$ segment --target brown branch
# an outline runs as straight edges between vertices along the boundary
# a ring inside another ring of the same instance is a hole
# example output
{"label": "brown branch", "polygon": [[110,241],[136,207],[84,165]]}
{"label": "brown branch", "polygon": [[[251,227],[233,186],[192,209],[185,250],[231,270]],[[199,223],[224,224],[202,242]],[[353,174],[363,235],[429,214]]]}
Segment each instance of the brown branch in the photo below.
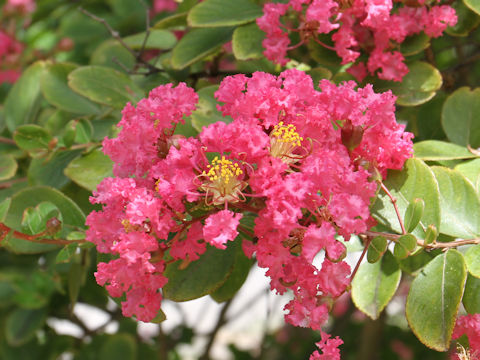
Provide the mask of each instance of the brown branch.
{"label": "brown branch", "polygon": [[16,145],[16,142],[13,140],[9,138],[4,137],[0,137],[0,143],[2,143],[12,145]]}
{"label": "brown branch", "polygon": [[215,338],[217,334],[221,328],[226,322],[226,314],[231,304],[232,304],[233,298],[226,302],[219,315],[219,317],[215,326],[215,327],[209,335],[208,343],[207,344],[201,357],[200,356],[200,360],[208,360],[210,351],[214,343]]}
{"label": "brown branch", "polygon": [[389,191],[383,183],[384,182],[380,182],[381,187],[382,189],[390,199],[394,207],[395,212],[397,216],[402,232],[402,234],[406,234],[406,231],[404,226],[403,221],[399,212],[397,204],[397,200]]}
{"label": "brown branch", "polygon": [[23,182],[29,180],[25,177],[21,178],[19,178],[11,180],[6,182],[0,183],[0,189],[3,189],[8,188],[12,186],[17,183]]}
{"label": "brown branch", "polygon": [[350,281],[352,281],[354,278],[366,253],[367,252],[372,239],[370,236],[367,236],[364,246],[364,248],[358,261],[357,262],[355,267],[350,277]]}
{"label": "brown branch", "polygon": [[24,240],[35,243],[45,244],[64,245],[70,244],[75,242],[78,243],[83,243],[87,241],[82,239],[80,240],[75,240],[53,239],[48,239],[43,236],[48,236],[48,229],[40,233],[33,235],[26,234],[15,230],[0,222],[0,242],[10,233],[15,237]]}

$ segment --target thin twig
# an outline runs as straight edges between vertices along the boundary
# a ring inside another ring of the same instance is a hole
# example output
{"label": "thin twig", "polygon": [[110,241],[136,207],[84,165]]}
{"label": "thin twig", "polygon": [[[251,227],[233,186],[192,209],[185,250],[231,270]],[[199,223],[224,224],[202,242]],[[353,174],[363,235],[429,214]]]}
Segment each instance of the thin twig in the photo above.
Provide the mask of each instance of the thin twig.
{"label": "thin twig", "polygon": [[221,328],[226,322],[226,314],[231,304],[232,304],[233,298],[229,300],[228,300],[222,309],[214,329],[212,331],[209,336],[208,342],[204,350],[203,354],[200,358],[200,360],[208,360],[209,358],[209,354],[212,346],[213,346],[215,338],[217,334]]}
{"label": "thin twig", "polygon": [[149,69],[149,74],[151,74],[163,71],[163,70],[156,67],[152,65],[148,62],[141,58],[142,54],[135,51],[127,44],[125,42],[121,37],[118,31],[114,30],[106,20],[95,15],[80,7],[79,10],[86,15],[96,21],[102,24],[108,30],[112,37],[118,41],[131,55],[133,55],[137,63],[140,63]]}
{"label": "thin twig", "polygon": [[397,199],[392,195],[382,182],[380,182],[381,187],[382,189],[387,195],[390,199],[394,207],[395,212],[397,216],[402,232],[402,234],[406,234],[406,231],[400,213],[398,209],[397,203]]}
{"label": "thin twig", "polygon": [[146,33],[141,47],[138,56],[140,57],[142,56],[145,50],[145,47],[147,43],[148,39],[150,35],[150,9],[148,5],[142,0],[139,0],[139,1],[144,7],[146,11]]}
{"label": "thin twig", "polygon": [[16,142],[14,140],[4,137],[0,137],[0,143],[2,143],[12,145],[16,145]]}
{"label": "thin twig", "polygon": [[83,243],[87,241],[82,239],[76,240],[52,239],[42,238],[47,235],[47,230],[37,234],[33,235],[26,234],[15,230],[0,222],[0,242],[10,233],[15,237],[24,240],[35,243],[45,244],[64,245],[70,244],[74,242],[79,243]]}
{"label": "thin twig", "polygon": [[11,180],[6,182],[0,183],[0,189],[3,189],[8,188],[12,186],[17,183],[23,182],[29,180],[25,177],[21,178],[19,178]]}
{"label": "thin twig", "polygon": [[371,237],[367,237],[364,246],[364,248],[358,261],[357,262],[355,267],[350,277],[350,281],[352,281],[353,280],[366,253],[368,249],[372,239]]}

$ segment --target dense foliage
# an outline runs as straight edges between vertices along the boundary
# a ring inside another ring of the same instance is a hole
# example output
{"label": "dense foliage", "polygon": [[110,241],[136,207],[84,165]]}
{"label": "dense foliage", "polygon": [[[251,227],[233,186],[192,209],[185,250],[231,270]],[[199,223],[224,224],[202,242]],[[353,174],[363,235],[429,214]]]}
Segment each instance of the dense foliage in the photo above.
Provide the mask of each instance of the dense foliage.
{"label": "dense foliage", "polygon": [[[257,354],[230,348],[236,359],[309,357],[313,359],[437,358],[480,359],[480,90],[474,87],[480,83],[480,4],[473,0],[182,0],[128,1],[0,0],[0,270],[0,359],[56,359],[65,354],[75,359],[179,358],[176,346],[193,338],[187,326],[179,333],[163,334],[153,343],[139,339],[134,321],[163,322],[162,300],[181,302],[207,296],[228,307],[254,265],[265,269],[273,292],[293,296],[284,309],[286,323],[317,331],[301,353],[290,345],[310,339],[285,327],[286,346],[269,334],[264,341],[272,347]],[[106,334],[103,328],[91,330],[72,311],[79,301],[104,310],[120,324],[118,334]],[[404,307],[409,329],[387,321],[386,306],[396,298]],[[56,334],[49,319],[67,319],[83,329],[83,338]],[[362,330],[350,317],[356,311],[365,314],[364,343],[357,348],[351,345]],[[215,331],[202,357],[208,358]],[[379,330],[389,342],[381,344]]]}

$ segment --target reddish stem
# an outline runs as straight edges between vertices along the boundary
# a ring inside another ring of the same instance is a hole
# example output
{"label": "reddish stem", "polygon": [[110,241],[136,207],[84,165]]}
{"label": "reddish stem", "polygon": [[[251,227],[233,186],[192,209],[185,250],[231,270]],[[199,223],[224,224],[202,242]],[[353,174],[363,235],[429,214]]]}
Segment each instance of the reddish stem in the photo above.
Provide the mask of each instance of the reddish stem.
{"label": "reddish stem", "polygon": [[397,205],[397,200],[389,191],[381,181],[380,184],[382,189],[390,199],[393,205],[401,228],[402,234],[406,234],[406,231],[399,211]]}

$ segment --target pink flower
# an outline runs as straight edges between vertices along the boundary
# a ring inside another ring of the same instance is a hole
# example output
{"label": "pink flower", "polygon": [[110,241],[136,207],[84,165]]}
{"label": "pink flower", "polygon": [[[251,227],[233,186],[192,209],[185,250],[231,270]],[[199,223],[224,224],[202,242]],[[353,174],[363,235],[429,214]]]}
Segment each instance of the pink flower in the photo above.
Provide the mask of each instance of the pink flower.
{"label": "pink flower", "polygon": [[321,355],[317,350],[310,356],[310,360],[340,360],[340,351],[337,347],[343,344],[343,341],[337,337],[335,338],[330,338],[330,335],[323,332],[321,332],[321,341],[316,344],[318,348],[322,351]]}
{"label": "pink flower", "polygon": [[239,222],[243,215],[239,213],[235,213],[228,210],[223,210],[211,215],[206,219],[204,228],[203,229],[203,233],[205,241],[214,246],[220,249],[226,249],[226,243],[235,239],[238,234],[237,228],[239,224]]}
{"label": "pink flower", "polygon": [[178,3],[174,0],[154,0],[153,5],[153,14],[157,14],[164,11],[175,11],[178,5]]}
{"label": "pink flower", "polygon": [[480,314],[474,314],[462,316],[458,318],[452,335],[452,339],[457,339],[465,334],[468,338],[469,343],[470,347],[470,353],[480,356]]}
{"label": "pink flower", "polygon": [[25,15],[31,13],[35,10],[36,6],[36,5],[34,0],[7,0],[7,2],[4,7],[5,14],[6,13],[18,13],[22,15]]}

